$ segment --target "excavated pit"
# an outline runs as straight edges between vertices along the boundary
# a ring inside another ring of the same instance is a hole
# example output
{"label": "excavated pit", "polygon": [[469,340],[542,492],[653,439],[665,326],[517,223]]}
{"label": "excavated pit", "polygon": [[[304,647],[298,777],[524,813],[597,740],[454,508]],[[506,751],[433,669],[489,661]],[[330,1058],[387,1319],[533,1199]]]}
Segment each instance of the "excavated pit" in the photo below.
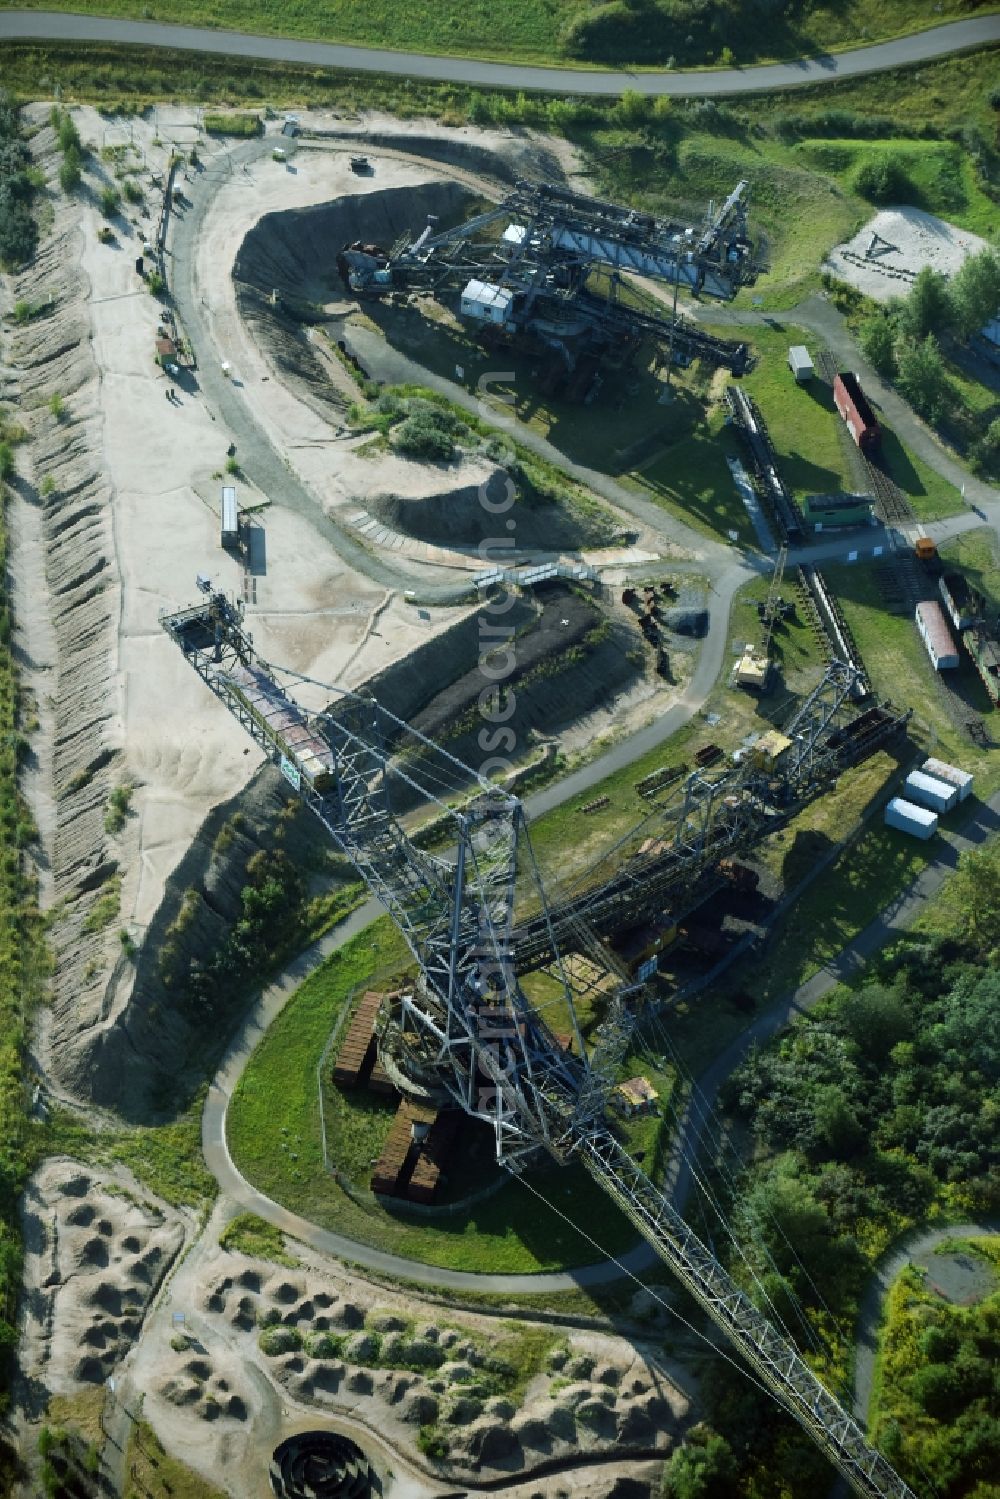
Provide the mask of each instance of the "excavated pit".
{"label": "excavated pit", "polygon": [[328,416],[346,410],[347,400],[330,381],[307,336],[306,324],[317,321],[320,309],[345,295],[336,267],[336,255],[345,244],[357,241],[380,244],[387,249],[404,233],[416,236],[433,214],[443,227],[464,220],[480,201],[470,189],[458,183],[433,181],[402,188],[369,191],[311,206],[264,214],[246,234],[232,266],[238,311],[283,378],[313,408]]}
{"label": "excavated pit", "polygon": [[[360,305],[344,288],[336,267],[336,256],[342,245],[358,241],[390,248],[404,233],[415,237],[430,218],[440,230],[461,222],[482,207],[482,200],[461,183],[436,180],[411,186],[369,191],[312,206],[266,214],[248,231],[237,254],[233,272],[239,314],[282,377],[311,408],[333,422],[343,418],[350,395],[331,380],[310,336],[309,325],[320,319],[320,308],[336,313],[326,330],[338,342],[347,316]],[[505,495],[506,476],[494,466],[477,463],[484,472],[472,483],[452,465],[405,464],[406,493],[387,488],[356,497],[370,515],[393,531],[420,542],[461,548],[477,546],[497,533],[496,497]],[[611,545],[617,527],[608,512],[582,513],[565,498],[555,502],[547,493],[539,493],[523,472],[515,473],[517,548],[560,551]]]}

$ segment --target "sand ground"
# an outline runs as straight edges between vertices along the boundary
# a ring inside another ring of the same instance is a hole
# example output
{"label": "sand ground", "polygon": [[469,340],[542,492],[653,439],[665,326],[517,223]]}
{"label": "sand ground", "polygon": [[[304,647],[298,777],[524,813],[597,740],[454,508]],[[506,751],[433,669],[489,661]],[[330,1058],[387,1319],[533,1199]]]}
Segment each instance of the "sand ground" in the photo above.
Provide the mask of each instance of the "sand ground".
{"label": "sand ground", "polygon": [[[830,251],[825,267],[867,295],[879,301],[905,296],[914,277],[925,265],[948,276],[953,275],[967,258],[987,247],[985,239],[913,206],[884,209],[873,216],[853,238]],[[888,245],[877,245],[869,252],[875,234]]]}

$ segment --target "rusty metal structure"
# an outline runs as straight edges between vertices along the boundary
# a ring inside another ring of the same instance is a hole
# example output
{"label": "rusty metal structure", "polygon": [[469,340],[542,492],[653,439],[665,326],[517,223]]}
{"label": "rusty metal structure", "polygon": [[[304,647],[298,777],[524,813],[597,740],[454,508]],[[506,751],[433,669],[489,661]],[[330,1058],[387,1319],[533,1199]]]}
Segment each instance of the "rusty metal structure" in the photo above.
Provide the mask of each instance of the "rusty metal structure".
{"label": "rusty metal structure", "polygon": [[[493,1127],[498,1162],[518,1174],[542,1151],[563,1163],[577,1158],[615,1201],[784,1408],[800,1423],[858,1494],[877,1499],[914,1499],[914,1495],[786,1339],[756,1307],[621,1144],[607,1116],[607,1081],[641,995],[641,986],[621,985],[613,995],[596,1055],[588,1058],[576,1020],[571,991],[527,835],[523,806],[366,697],[344,691],[330,710],[310,713],[278,683],[276,672],[257,656],[240,607],[215,593],[192,608],[162,616],[162,626],[212,692],[229,708],[364,878],[401,928],[417,966],[418,980],[402,992],[381,1041],[445,1091],[459,1109]],[[728,830],[750,827],[773,796],[770,785],[750,778],[738,784],[697,780],[688,786],[675,827],[674,855],[687,870],[717,844],[734,845]],[[573,1049],[560,1045],[543,1011],[529,1002],[517,980],[513,912],[521,881],[533,888],[573,1025]],[[789,787],[820,774],[830,730],[851,673],[848,667],[808,704],[790,748]],[[394,810],[394,790],[418,791],[450,820],[455,845],[448,856],[416,848]],[[448,807],[442,792],[461,778],[474,794],[461,807]]]}

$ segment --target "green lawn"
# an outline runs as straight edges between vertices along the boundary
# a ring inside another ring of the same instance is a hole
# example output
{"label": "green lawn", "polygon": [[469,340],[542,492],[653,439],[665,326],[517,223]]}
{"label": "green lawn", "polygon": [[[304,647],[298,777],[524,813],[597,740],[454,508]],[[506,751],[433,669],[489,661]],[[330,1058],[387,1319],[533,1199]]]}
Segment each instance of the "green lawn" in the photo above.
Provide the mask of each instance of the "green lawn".
{"label": "green lawn", "polygon": [[985,526],[964,533],[941,547],[941,558],[949,569],[957,570],[964,574],[972,586],[982,592],[995,609],[1000,609],[1000,552],[995,531]]}

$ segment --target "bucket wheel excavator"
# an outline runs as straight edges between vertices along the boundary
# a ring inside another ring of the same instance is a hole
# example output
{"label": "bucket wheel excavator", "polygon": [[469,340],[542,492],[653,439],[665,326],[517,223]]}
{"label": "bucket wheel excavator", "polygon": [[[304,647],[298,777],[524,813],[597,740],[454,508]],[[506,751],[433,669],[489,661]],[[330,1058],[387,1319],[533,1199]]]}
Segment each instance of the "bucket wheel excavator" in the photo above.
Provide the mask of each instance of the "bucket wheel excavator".
{"label": "bucket wheel excavator", "polygon": [[[643,1235],[784,1409],[805,1429],[857,1494],[879,1499],[915,1499],[911,1491],[785,1338],[734,1281],[619,1141],[606,1116],[607,1089],[641,1001],[641,988],[622,985],[612,998],[595,1050],[588,1056],[576,1023],[570,982],[563,969],[565,1005],[573,1018],[574,1045],[559,1044],[543,1009],[530,1004],[517,979],[514,905],[529,897],[547,930],[545,947],[559,966],[559,946],[527,835],[523,806],[366,696],[343,691],[328,711],[308,712],[277,679],[280,674],[257,656],[239,605],[216,593],[194,607],[162,616],[163,627],[208,686],[241,723],[355,867],[398,925],[416,962],[418,978],[398,996],[381,1040],[398,1062],[435,1081],[457,1107],[493,1128],[498,1162],[518,1174],[542,1151],[561,1163],[577,1158]],[[418,803],[429,804],[450,822],[454,847],[446,854],[417,847],[403,821]],[[469,798],[457,808],[446,804],[462,784]]]}

